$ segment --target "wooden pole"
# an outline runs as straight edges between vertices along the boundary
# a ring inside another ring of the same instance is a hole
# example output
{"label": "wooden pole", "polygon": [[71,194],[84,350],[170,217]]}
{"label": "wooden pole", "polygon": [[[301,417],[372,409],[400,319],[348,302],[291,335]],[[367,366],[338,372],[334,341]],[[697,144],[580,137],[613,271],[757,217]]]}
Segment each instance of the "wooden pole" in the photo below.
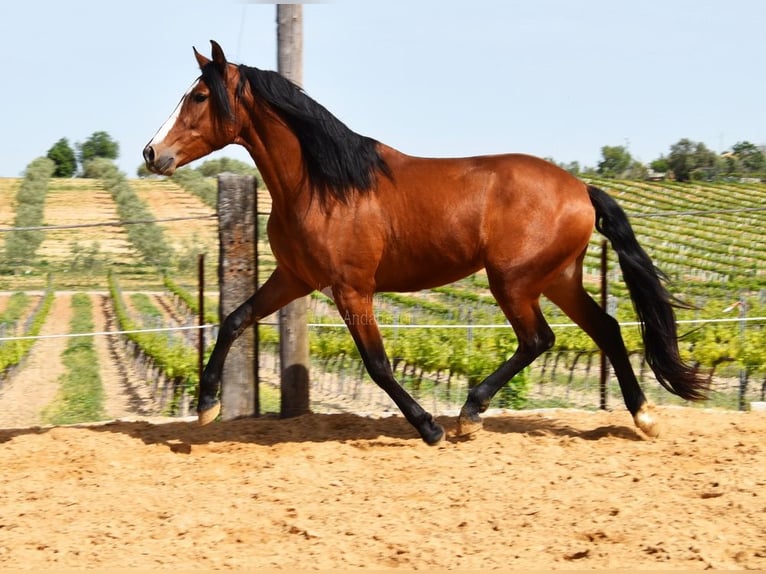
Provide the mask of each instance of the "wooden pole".
{"label": "wooden pole", "polygon": [[[607,312],[608,302],[608,245],[606,240],[603,240],[601,247],[601,305],[603,310]],[[609,371],[609,363],[605,353],[601,349],[600,356],[600,409],[606,410],[607,406],[607,387]]]}
{"label": "wooden pole", "polygon": [[298,85],[302,85],[303,57],[302,4],[277,4],[277,13],[278,72],[282,75]]}
{"label": "wooden pole", "polygon": [[198,255],[198,342],[198,380],[201,381],[204,368],[204,364],[205,338],[203,326],[205,322],[204,291],[205,293],[204,268],[204,252]]}
{"label": "wooden pole", "polygon": [[[221,173],[218,178],[219,245],[220,249],[218,270],[220,290],[219,314],[222,320],[244,302],[253,295],[253,278],[257,247],[254,241],[253,227],[256,223],[255,199],[257,188],[255,177]],[[242,334],[233,344],[224,365],[221,390],[222,418],[226,420],[252,416],[255,412],[256,381],[254,375],[254,342],[255,326]]]}
{"label": "wooden pole", "polygon": [[[307,297],[293,301],[279,311],[280,338],[281,392],[280,417],[285,418],[298,416],[309,412],[309,355],[307,317]],[[302,4],[278,4],[277,12],[278,72],[298,85],[302,84],[302,53],[303,49],[302,28]]]}
{"label": "wooden pole", "polygon": [[[259,249],[259,242],[260,238],[259,229],[258,192],[258,180],[254,177],[253,186],[253,243],[254,249],[252,286],[254,294],[260,286]],[[253,359],[252,368],[254,384],[254,397],[253,408],[255,417],[260,417],[261,413],[260,388],[260,346],[259,323],[257,320],[253,326]]]}

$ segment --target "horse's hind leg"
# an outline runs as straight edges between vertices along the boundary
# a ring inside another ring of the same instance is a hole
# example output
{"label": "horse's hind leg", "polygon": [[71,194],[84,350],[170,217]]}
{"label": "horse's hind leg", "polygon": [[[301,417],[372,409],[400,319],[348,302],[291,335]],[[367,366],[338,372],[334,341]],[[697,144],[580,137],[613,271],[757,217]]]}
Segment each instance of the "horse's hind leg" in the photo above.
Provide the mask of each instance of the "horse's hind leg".
{"label": "horse's hind leg", "polygon": [[515,375],[553,345],[555,339],[552,331],[545,320],[540,310],[538,297],[528,297],[512,296],[492,287],[492,282],[490,278],[490,286],[494,295],[512,326],[520,343],[514,354],[478,385],[470,390],[466,401],[460,412],[458,423],[458,435],[471,434],[481,429],[482,423],[479,414],[486,410],[495,394]]}
{"label": "horse's hind leg", "polygon": [[651,413],[651,408],[639,384],[629,360],[628,354],[623,341],[619,325],[616,320],[605,312],[588,294],[583,288],[579,266],[576,273],[562,275],[560,280],[545,290],[545,295],[558,306],[579,326],[585,331],[604,352],[609,359],[619,383],[625,404],[634,419],[634,423],[648,436],[655,437],[659,435],[660,429],[658,422]]}

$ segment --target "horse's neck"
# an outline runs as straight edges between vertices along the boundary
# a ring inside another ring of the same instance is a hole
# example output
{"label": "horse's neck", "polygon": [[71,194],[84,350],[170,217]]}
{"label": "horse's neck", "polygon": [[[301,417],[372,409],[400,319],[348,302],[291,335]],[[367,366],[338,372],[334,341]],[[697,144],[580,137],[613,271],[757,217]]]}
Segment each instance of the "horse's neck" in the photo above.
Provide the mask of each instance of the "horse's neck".
{"label": "horse's neck", "polygon": [[304,176],[300,144],[291,130],[271,114],[261,113],[241,135],[241,144],[248,150],[256,165],[272,198],[272,209],[286,215],[291,211],[298,209],[304,202],[306,178]]}

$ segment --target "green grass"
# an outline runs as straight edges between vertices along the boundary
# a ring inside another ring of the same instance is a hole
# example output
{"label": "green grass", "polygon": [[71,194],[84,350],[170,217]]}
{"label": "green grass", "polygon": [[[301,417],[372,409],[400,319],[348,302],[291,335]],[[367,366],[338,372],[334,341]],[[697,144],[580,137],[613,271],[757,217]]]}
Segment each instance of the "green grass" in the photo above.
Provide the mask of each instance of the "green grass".
{"label": "green grass", "polygon": [[272,413],[279,413],[281,408],[281,395],[279,389],[263,382],[260,382],[258,386],[260,402],[260,410],[261,414]]}
{"label": "green grass", "polygon": [[[103,405],[104,393],[99,373],[99,366],[92,336],[71,338],[61,358],[67,371],[59,378],[60,387],[56,398],[43,413],[43,419],[49,424],[68,424],[103,420],[104,416]],[[72,297],[73,314],[70,325],[70,333],[85,333],[93,331],[92,304],[89,296],[79,292]]]}

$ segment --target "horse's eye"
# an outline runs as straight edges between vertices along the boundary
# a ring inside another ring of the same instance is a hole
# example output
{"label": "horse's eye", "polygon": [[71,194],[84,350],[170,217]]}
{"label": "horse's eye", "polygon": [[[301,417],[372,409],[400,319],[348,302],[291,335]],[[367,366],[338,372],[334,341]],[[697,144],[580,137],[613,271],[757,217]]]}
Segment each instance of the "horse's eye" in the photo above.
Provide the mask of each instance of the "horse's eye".
{"label": "horse's eye", "polygon": [[200,92],[199,92],[192,94],[192,98],[194,102],[201,103],[205,101],[208,97],[208,95]]}

